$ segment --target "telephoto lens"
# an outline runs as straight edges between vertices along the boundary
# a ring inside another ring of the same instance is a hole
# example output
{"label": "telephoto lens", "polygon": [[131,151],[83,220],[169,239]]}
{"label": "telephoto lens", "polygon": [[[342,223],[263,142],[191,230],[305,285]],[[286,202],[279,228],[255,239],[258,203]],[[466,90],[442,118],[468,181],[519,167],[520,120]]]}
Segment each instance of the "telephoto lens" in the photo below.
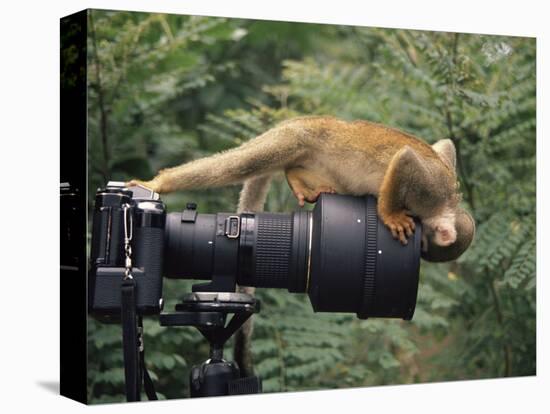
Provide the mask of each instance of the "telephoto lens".
{"label": "telephoto lens", "polygon": [[322,194],[312,211],[288,213],[197,214],[196,204],[188,204],[183,213],[169,213],[166,218],[164,254],[164,275],[169,278],[206,279],[228,275],[237,275],[237,282],[243,286],[282,288],[298,293],[308,293],[314,312],[355,312],[359,318],[380,317],[411,319],[415,308],[418,285],[421,245],[421,224],[415,219],[416,230],[405,245],[394,239],[384,224],[378,220],[376,198],[371,196],[361,197],[328,194]]}

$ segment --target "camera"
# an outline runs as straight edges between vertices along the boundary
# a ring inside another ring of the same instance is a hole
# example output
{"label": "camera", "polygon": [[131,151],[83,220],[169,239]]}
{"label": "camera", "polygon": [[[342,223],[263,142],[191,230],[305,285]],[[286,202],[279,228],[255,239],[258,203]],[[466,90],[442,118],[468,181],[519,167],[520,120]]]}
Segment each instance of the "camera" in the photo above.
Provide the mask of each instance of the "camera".
{"label": "camera", "polygon": [[125,237],[131,238],[132,276],[138,285],[136,301],[139,313],[143,315],[158,314],[162,308],[162,270],[166,213],[165,207],[156,194],[143,188],[126,189],[123,183],[109,182],[106,188],[97,190],[93,218],[91,253],[91,270],[89,280],[89,302],[92,312],[106,316],[120,314],[120,295],[121,283],[125,275]]}
{"label": "camera", "polygon": [[421,224],[416,220],[416,229],[406,245],[398,243],[377,216],[377,200],[372,196],[362,197],[322,193],[312,211],[281,213],[258,212],[203,214],[198,213],[196,204],[190,202],[182,212],[168,213],[158,194],[144,187],[125,187],[125,183],[109,182],[107,186],[97,191],[93,216],[89,305],[91,312],[100,315],[120,315],[120,288],[127,266],[128,252],[131,251],[132,275],[137,284],[136,305],[140,315],[159,314],[162,309],[162,278],[202,279],[208,282],[193,285],[193,292],[234,292],[236,284],[264,288],[282,288],[294,293],[308,293],[314,312],[352,312],[360,318],[381,317],[411,319],[415,308],[418,284],[421,244]]}

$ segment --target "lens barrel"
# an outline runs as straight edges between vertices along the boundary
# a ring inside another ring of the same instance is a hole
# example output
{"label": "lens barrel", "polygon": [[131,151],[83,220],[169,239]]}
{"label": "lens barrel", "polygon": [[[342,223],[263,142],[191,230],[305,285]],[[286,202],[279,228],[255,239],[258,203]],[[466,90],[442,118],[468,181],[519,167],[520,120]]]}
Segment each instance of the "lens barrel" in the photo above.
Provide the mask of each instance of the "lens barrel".
{"label": "lens barrel", "polygon": [[405,246],[395,239],[385,225],[378,219],[376,199],[372,196],[360,197],[326,194],[319,198],[313,213],[313,233],[311,251],[311,270],[307,288],[314,310],[324,312],[355,312],[359,318],[376,317],[402,318],[408,320],[412,318],[416,302],[420,261],[421,241],[421,225],[416,222],[416,230]]}
{"label": "lens barrel", "polygon": [[315,312],[354,312],[359,318],[378,317],[412,318],[416,302],[420,256],[421,227],[418,221],[415,233],[406,246],[395,240],[387,228],[378,219],[375,198],[322,194],[312,212],[304,211],[289,213],[198,214],[194,208],[188,208],[182,213],[167,214],[165,245],[164,276],[173,278],[210,279],[214,276],[237,275],[237,282],[244,286],[284,288],[292,292],[308,292]]}
{"label": "lens barrel", "polygon": [[242,219],[239,252],[238,283],[247,286],[278,288],[284,288],[292,292],[305,292],[306,286],[306,272],[309,253],[308,244],[308,238],[311,212],[296,212],[291,214],[277,213],[244,213]]}

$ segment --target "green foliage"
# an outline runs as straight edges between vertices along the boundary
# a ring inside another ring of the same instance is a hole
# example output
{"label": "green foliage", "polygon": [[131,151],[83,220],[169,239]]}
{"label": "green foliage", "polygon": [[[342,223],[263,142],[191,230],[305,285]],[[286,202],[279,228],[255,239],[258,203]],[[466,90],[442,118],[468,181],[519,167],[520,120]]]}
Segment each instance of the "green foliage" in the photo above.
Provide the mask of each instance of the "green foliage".
{"label": "green foliage", "polygon": [[[157,170],[238,145],[281,121],[297,115],[328,114],[348,119],[366,119],[391,125],[419,136],[432,143],[441,138],[452,138],[458,153],[458,171],[465,207],[472,212],[478,224],[474,244],[458,261],[444,264],[423,263],[416,311],[412,321],[358,320],[351,315],[314,314],[306,297],[276,290],[258,290],[263,312],[255,317],[253,351],[256,368],[267,392],[536,374],[535,237],[535,39],[509,37],[251,21],[232,19],[95,11],[90,16],[89,63],[90,193],[107,179],[150,178]],[[145,321],[147,360],[163,398],[176,398],[187,394],[187,370],[207,358],[207,346],[192,329],[161,328],[155,319]],[[89,396],[96,402],[122,401],[123,381],[119,326],[89,321]],[[181,192],[163,197],[171,211],[181,209],[187,201],[198,201],[200,212],[234,211],[239,188]],[[279,177],[272,186],[266,208],[270,211],[291,211],[297,206],[284,180]],[[190,289],[190,281],[166,281],[164,290],[169,310],[180,294]]]}
{"label": "green foliage", "polygon": [[[253,345],[254,357],[257,362],[256,369],[263,379],[265,392],[288,390],[313,389],[331,385],[326,377],[339,378],[334,370],[343,371],[338,367],[345,359],[344,352],[349,340],[351,326],[349,317],[330,315],[313,315],[310,304],[303,295],[283,295],[274,291],[263,291],[258,293],[264,309],[255,320],[255,339]],[[280,309],[288,310],[282,315]],[[320,371],[326,374],[319,377]]]}

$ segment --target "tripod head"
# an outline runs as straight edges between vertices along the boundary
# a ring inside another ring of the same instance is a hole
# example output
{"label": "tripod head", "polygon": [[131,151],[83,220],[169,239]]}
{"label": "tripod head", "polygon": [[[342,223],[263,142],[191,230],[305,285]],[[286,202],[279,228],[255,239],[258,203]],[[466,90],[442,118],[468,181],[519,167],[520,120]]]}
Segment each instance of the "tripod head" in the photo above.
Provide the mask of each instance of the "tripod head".
{"label": "tripod head", "polygon": [[[184,296],[181,302],[175,306],[175,313],[164,313],[160,315],[160,325],[165,326],[195,326],[210,344],[210,358],[200,365],[193,367],[190,374],[191,397],[261,393],[261,381],[259,377],[251,377],[241,378],[239,368],[235,362],[223,360],[223,347],[227,341],[246,321],[254,313],[259,312],[260,304],[253,296],[244,293],[226,292],[194,292]],[[227,323],[229,314],[233,315]]]}

